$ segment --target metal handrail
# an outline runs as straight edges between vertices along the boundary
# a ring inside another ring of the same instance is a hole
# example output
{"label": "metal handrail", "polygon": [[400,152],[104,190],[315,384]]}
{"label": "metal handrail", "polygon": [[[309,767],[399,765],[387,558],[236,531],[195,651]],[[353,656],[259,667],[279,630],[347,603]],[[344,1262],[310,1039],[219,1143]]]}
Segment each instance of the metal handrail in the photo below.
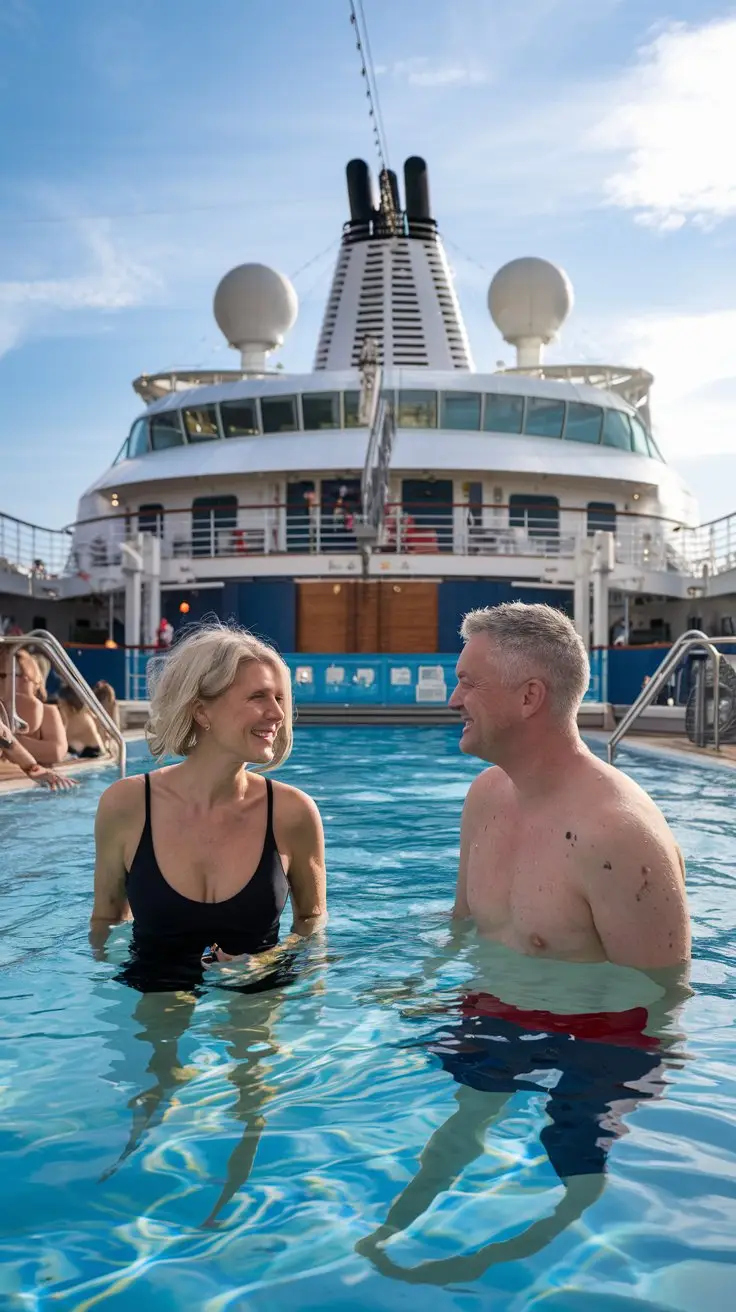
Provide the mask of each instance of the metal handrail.
{"label": "metal handrail", "polygon": [[678,638],[669,652],[608,739],[607,747],[608,761],[612,765],[617,745],[645,709],[650,705],[686,652],[697,647],[705,648],[713,662],[713,702],[714,706],[713,729],[713,747],[715,751],[720,751],[720,662],[723,654],[714,646],[714,641],[722,644],[736,644],[736,636],[725,636],[712,639],[700,630],[689,630]]}
{"label": "metal handrail", "polygon": [[[89,685],[79,672],[58,640],[48,631],[40,629],[18,636],[0,636],[0,645],[12,647],[23,647],[31,643],[47,655],[56,670],[74,690],[84,705],[103,728],[107,736],[116,742],[118,750],[118,765],[120,777],[125,777],[127,752],[125,739],[121,731],[99,701]],[[11,725],[15,717],[15,679],[11,678]]]}

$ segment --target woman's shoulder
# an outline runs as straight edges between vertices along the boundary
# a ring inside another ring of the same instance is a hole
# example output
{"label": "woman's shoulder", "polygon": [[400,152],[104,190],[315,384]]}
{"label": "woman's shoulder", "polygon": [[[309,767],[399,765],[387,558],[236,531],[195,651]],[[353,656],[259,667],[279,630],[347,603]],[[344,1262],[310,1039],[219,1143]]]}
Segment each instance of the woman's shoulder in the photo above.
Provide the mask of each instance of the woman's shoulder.
{"label": "woman's shoulder", "polygon": [[144,805],[145,788],[144,775],[133,775],[116,781],[105,789],[99,800],[97,814],[100,821],[112,823],[138,816]]}
{"label": "woman's shoulder", "polygon": [[42,707],[41,720],[44,729],[64,727],[64,720],[59,706],[51,703],[41,703]]}
{"label": "woman's shoulder", "polygon": [[288,825],[293,824],[297,826],[316,821],[321,824],[321,819],[319,809],[313,798],[308,794],[296,787],[278,780],[273,780],[274,800],[274,809],[278,811],[279,820]]}

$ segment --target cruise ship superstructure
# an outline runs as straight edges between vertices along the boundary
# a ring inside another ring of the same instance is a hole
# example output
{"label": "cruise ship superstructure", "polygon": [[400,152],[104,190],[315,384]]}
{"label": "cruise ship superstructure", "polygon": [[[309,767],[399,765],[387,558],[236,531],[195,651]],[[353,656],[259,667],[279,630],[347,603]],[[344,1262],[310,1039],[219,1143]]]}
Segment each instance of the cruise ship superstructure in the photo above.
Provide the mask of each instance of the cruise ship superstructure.
{"label": "cruise ship superstructure", "polygon": [[499,269],[488,290],[489,311],[502,336],[516,351],[516,367],[477,373],[445,252],[431,208],[426,164],[415,156],[404,164],[402,188],[393,172],[383,170],[376,196],[366,163],[354,159],[347,167],[349,208],[311,374],[286,374],[270,362],[297,318],[297,295],[286,277],[259,264],[244,264],[226,274],[215,293],[215,319],[239,358],[231,370],[143,374],[133,384],[144,405],[114,462],[80,497],[76,525],[57,535],[0,517],[0,610],[15,612],[24,628],[39,619],[68,642],[108,631],[130,646],[153,643],[161,613],[176,626],[211,612],[245,623],[292,652],[437,652],[457,650],[460,618],[471,607],[511,598],[542,599],[567,607],[587,643],[668,641],[690,626],[731,633],[736,585],[736,532],[731,553],[730,520],[698,529],[696,503],[683,481],[665,462],[652,432],[649,373],[637,367],[544,364],[544,347],[555,338],[572,307],[572,288],[564,272],[541,259],[519,258]]}

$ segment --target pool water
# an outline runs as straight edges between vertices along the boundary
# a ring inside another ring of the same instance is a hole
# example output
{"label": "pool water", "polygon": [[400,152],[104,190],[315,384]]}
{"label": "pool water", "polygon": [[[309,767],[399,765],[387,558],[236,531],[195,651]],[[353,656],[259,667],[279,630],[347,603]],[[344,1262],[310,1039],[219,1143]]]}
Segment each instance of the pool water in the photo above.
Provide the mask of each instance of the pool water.
{"label": "pool water", "polygon": [[[0,799],[0,1166],[0,1308],[279,1312],[283,1309],[476,1309],[608,1312],[632,1308],[731,1311],[736,1287],[735,841],[734,776],[726,771],[622,750],[619,763],[647,787],[664,810],[686,855],[695,936],[691,991],[672,1008],[648,979],[613,967],[531,962],[468,938],[446,948],[462,800],[479,764],[459,755],[455,728],[301,728],[283,777],[315,795],[327,833],[331,921],[325,944],[306,944],[293,984],[250,996],[212,987],[202,997],[137,993],[115,980],[130,930],[114,931],[107,960],[95,960],[87,944],[94,809],[110,771],[87,775],[75,795],[21,794]],[[462,1083],[473,1042],[458,1041],[461,994],[481,982],[507,1003],[574,1013],[650,1006],[650,1033],[658,1032],[657,1061],[639,1049],[560,1040],[561,1057],[542,1052],[532,1033],[517,1038],[514,1053],[531,1053],[501,1089]],[[624,1103],[597,1131],[610,1146],[595,1147],[601,1096],[615,1086]],[[146,769],[145,752],[137,748],[130,769]]]}

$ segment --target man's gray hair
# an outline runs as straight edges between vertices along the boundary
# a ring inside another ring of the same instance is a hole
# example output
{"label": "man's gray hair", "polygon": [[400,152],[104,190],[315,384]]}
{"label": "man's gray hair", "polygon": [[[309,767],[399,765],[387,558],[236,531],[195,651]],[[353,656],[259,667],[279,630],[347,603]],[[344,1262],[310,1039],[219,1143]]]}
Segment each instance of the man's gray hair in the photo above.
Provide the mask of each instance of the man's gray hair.
{"label": "man's gray hair", "polygon": [[548,688],[551,708],[557,718],[566,719],[574,717],[589,685],[590,671],[588,656],[582,639],[567,616],[563,612],[548,605],[514,602],[473,610],[465,615],[461,628],[461,636],[465,642],[476,635],[485,634],[493,644],[494,652],[500,662],[503,682],[512,685],[534,677],[540,678]]}

